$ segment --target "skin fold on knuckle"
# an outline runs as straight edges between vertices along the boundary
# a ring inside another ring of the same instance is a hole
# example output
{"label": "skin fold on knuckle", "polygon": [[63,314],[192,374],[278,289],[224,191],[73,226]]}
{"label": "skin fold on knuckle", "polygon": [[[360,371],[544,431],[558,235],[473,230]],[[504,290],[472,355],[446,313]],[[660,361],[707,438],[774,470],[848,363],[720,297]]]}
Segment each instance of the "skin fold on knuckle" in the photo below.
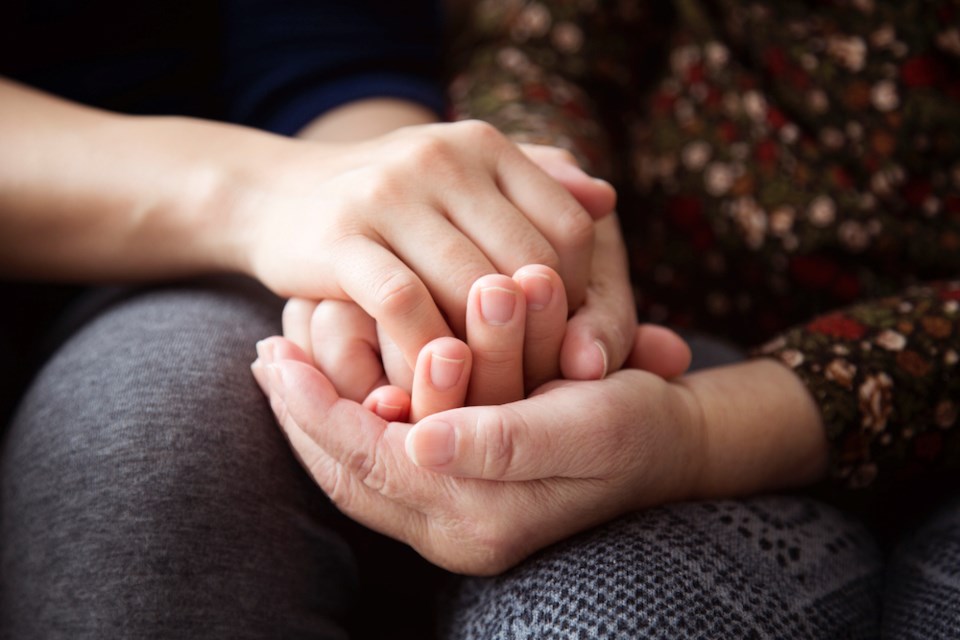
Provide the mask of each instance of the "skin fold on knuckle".
{"label": "skin fold on knuckle", "polygon": [[507,477],[513,469],[516,454],[513,430],[505,412],[502,408],[498,411],[482,413],[475,424],[473,438],[475,449],[480,452],[477,471],[480,478],[497,479]]}
{"label": "skin fold on knuckle", "polygon": [[378,282],[374,285],[373,296],[376,305],[384,316],[402,317],[415,313],[424,302],[424,297],[428,295],[424,287],[414,274],[404,270],[396,269],[380,275]]}
{"label": "skin fold on knuckle", "polygon": [[595,223],[588,213],[571,197],[565,199],[564,206],[559,210],[554,221],[553,232],[556,238],[556,243],[563,249],[570,251],[585,251],[594,247],[595,231]]}

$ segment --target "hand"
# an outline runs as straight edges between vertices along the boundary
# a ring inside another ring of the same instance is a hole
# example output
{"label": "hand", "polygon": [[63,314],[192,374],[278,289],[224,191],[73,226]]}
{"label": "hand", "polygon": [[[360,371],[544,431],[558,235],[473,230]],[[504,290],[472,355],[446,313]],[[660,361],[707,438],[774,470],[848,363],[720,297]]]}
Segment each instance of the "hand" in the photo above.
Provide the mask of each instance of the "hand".
{"label": "hand", "polygon": [[[438,414],[417,425],[389,423],[354,402],[340,398],[332,386],[295,345],[281,338],[271,338],[258,345],[259,358],[252,368],[293,448],[306,468],[341,510],[365,525],[410,544],[432,562],[453,571],[487,575],[503,571],[537,549],[631,509],[689,496],[700,468],[700,413],[692,394],[682,386],[641,371],[620,371],[601,381],[552,383],[529,399],[498,407],[471,407]],[[437,428],[438,420],[456,425],[459,437],[473,425],[479,439],[470,443],[464,438],[453,442],[457,461],[478,475],[503,475],[497,480],[457,478],[420,468],[405,454],[407,449],[422,466],[438,462],[447,444]],[[466,459],[470,447],[479,454],[490,453],[487,465],[476,466],[477,457]],[[639,332],[637,344],[647,342]],[[533,441],[520,439],[525,432]]]}
{"label": "hand", "polygon": [[398,345],[409,367],[424,344],[435,337],[464,333],[466,291],[478,277],[491,273],[512,273],[524,264],[541,262],[562,275],[572,306],[578,307],[584,297],[594,234],[592,217],[569,193],[527,159],[517,148],[487,124],[467,122],[406,128],[370,141],[342,146],[303,144],[296,155],[281,154],[264,162],[272,168],[267,185],[255,184],[237,207],[238,215],[249,223],[251,254],[250,270],[274,290],[319,299],[350,299],[356,301]]}
{"label": "hand", "polygon": [[[612,209],[614,194],[607,183],[591,179],[579,169],[572,155],[561,149],[535,145],[520,145],[524,152],[542,169],[566,188],[591,215],[602,218],[596,223],[596,237],[585,301],[570,321],[563,339],[559,361],[543,359],[544,350],[528,347],[524,356],[525,388],[529,391],[561,374],[570,379],[598,379],[620,367],[632,347],[636,315],[626,262],[626,253],[615,216],[601,217]],[[383,385],[387,380],[409,391],[413,376],[411,368],[389,336],[377,330],[376,323],[359,309],[341,301],[312,302],[304,299],[291,299],[284,310],[284,334],[310,355],[344,397],[360,401],[372,388]],[[535,300],[528,311],[532,319],[551,310],[541,308],[554,303],[540,279],[520,278],[526,281],[527,299]],[[557,334],[539,332],[527,326],[528,346],[544,339],[536,337]],[[674,376],[686,369],[685,364]]]}
{"label": "hand", "polygon": [[[469,396],[464,387],[457,403],[421,402],[430,395],[421,389],[413,389],[413,373],[404,367],[388,379],[381,361],[381,349],[393,349],[383,356],[386,361],[392,352],[395,363],[399,355],[392,343],[377,335],[376,322],[353,303],[331,300],[314,303],[301,299],[291,299],[285,307],[283,317],[284,335],[298,345],[343,397],[360,402],[373,391],[392,383],[409,394],[413,390],[413,416],[417,417],[463,404],[500,404],[523,398],[524,389],[531,389],[559,376],[559,356],[566,326],[567,304],[563,285],[556,271],[541,265],[529,265],[518,270],[511,279],[504,276],[484,276],[472,286],[467,303],[466,330],[469,347],[453,348],[453,339],[447,339],[443,359],[449,362],[473,361],[473,368]],[[377,394],[382,407],[410,406],[409,395],[405,400],[393,390]],[[508,307],[510,316],[490,323],[483,312],[499,311],[503,317]],[[380,416],[398,420],[405,413],[391,412]],[[421,350],[417,367],[426,356]],[[496,302],[500,303],[499,310],[489,308]],[[464,382],[471,377],[469,366]],[[381,395],[388,392],[390,400]]]}

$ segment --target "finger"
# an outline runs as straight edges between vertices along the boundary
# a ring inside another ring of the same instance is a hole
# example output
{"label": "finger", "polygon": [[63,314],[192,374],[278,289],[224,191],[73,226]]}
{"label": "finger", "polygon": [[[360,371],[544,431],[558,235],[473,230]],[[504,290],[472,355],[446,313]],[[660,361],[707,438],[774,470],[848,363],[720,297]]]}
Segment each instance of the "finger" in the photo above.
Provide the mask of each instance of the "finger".
{"label": "finger", "polygon": [[317,304],[310,320],[311,349],[316,366],[326,375],[341,397],[360,402],[374,389],[387,383],[380,357],[375,321],[355,303],[337,300],[325,300]]}
{"label": "finger", "polygon": [[381,359],[389,384],[400,387],[408,393],[412,393],[413,375],[413,370],[407,363],[402,352],[397,345],[383,329],[382,325],[377,325],[377,333]]}
{"label": "finger", "polygon": [[520,149],[542,170],[564,187],[594,219],[598,220],[612,212],[616,205],[616,192],[611,184],[604,180],[592,177],[581,169],[575,157],[567,150],[551,146],[532,144],[519,144]]}
{"label": "finger", "polygon": [[379,417],[389,422],[410,422],[411,397],[404,389],[391,385],[384,385],[373,390],[362,403],[363,408],[375,414]]}
{"label": "finger", "polygon": [[681,375],[686,372],[691,362],[692,354],[689,346],[679,335],[667,328],[650,324],[642,324],[636,327],[634,346],[627,361],[627,366],[649,372],[667,379]]}
{"label": "finger", "polygon": [[565,378],[580,380],[600,379],[621,367],[633,345],[636,322],[636,314],[625,250],[616,216],[609,216],[597,222],[597,237],[586,301],[569,321],[561,350],[561,370]]}
{"label": "finger", "polygon": [[410,417],[415,421],[437,412],[463,406],[466,398],[472,366],[472,353],[465,343],[453,338],[441,338],[428,344],[420,354],[414,375]]}
{"label": "finger", "polygon": [[[378,221],[377,231],[384,237],[390,239],[390,247],[403,262],[418,275],[443,313],[456,336],[465,337],[465,316],[467,295],[473,283],[482,276],[493,273],[513,273],[504,269],[516,259],[510,249],[523,242],[523,235],[532,236],[538,232],[515,212],[506,213],[501,210],[508,205],[492,185],[488,192],[495,192],[501,211],[497,211],[497,205],[491,205],[482,210],[465,213],[471,220],[460,229],[448,218],[437,215],[425,215],[417,217],[414,229],[409,219],[398,216],[385,216]],[[545,253],[550,250],[546,242],[537,235]],[[476,197],[469,206],[480,208]]]}
{"label": "finger", "polygon": [[265,364],[270,364],[279,359],[293,360],[313,366],[312,360],[304,351],[301,347],[285,337],[277,336],[272,336],[259,341],[256,345],[256,349],[258,354],[258,360]]}
{"label": "finger", "polygon": [[[602,477],[619,458],[623,445],[614,429],[615,424],[624,424],[624,415],[614,421],[608,385],[616,379],[612,377],[606,381],[574,382],[564,381],[550,387],[547,391],[519,402],[498,406],[467,407],[436,414],[416,424],[407,435],[405,445],[408,456],[419,466],[458,477],[506,481],[522,481],[546,478],[579,478]],[[621,388],[619,393],[630,393]]]}
{"label": "finger", "polygon": [[312,315],[318,302],[301,298],[291,298],[286,302],[282,314],[282,328],[284,336],[299,346],[312,361],[313,356],[311,334],[310,328]]}
{"label": "finger", "polygon": [[[517,209],[524,213],[557,253],[559,262],[556,268],[566,286],[568,303],[572,310],[583,304],[594,245],[594,220],[569,192],[536,166],[515,147],[500,154],[496,171],[500,188]],[[539,260],[529,259],[522,264],[540,263],[554,266]]]}
{"label": "finger", "polygon": [[412,368],[421,349],[433,339],[452,335],[450,330],[427,288],[417,275],[389,250],[365,237],[357,236],[340,244],[336,261],[338,282],[346,295],[358,304],[383,327],[384,331],[395,341],[408,365]]}
{"label": "finger", "polygon": [[473,363],[467,398],[468,404],[501,404],[523,398],[523,352],[525,309],[523,294],[518,284],[508,277],[501,275],[488,275],[478,280],[471,289],[468,300],[467,317],[467,343],[473,355]]}
{"label": "finger", "polygon": [[530,391],[548,381],[560,376],[559,354],[567,323],[567,303],[562,281],[557,273],[548,267],[541,265],[529,265],[518,270],[513,277],[523,292],[526,305],[526,319],[524,337],[523,370],[526,390]]}

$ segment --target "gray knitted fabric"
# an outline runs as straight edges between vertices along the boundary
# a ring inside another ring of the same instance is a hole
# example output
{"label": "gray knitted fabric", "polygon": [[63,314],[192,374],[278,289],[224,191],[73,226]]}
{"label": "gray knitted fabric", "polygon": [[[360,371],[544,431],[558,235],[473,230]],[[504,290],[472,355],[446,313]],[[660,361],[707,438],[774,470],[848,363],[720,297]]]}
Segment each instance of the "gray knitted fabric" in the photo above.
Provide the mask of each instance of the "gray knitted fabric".
{"label": "gray knitted fabric", "polygon": [[0,469],[0,627],[7,638],[247,638],[282,637],[347,638],[341,626],[356,588],[355,567],[347,545],[323,525],[334,509],[296,462],[249,370],[256,340],[279,331],[280,302],[248,281],[219,281],[211,285],[150,291],[116,303],[77,333],[42,370],[5,436]]}
{"label": "gray knitted fabric", "polygon": [[[436,574],[398,545],[344,522],[296,462],[249,372],[255,341],[278,330],[279,300],[247,281],[220,280],[198,286],[151,290],[115,302],[70,339],[40,373],[5,436],[0,463],[0,636],[7,638],[347,638],[429,638],[431,608],[415,609],[403,596],[417,593],[428,599]],[[874,638],[898,638],[960,638],[960,508],[948,509],[901,545],[889,565],[884,589],[880,556],[868,533],[854,520],[814,501],[795,497],[762,497],[743,501],[679,504],[631,515],[548,548],[497,579],[464,579],[442,609],[443,639],[602,638]],[[716,360],[705,345],[700,362]]]}
{"label": "gray knitted fabric", "polygon": [[453,612],[445,625],[443,637],[449,640],[504,640],[566,638],[659,638],[677,640],[692,638],[758,638],[799,639],[875,638],[879,634],[881,566],[878,550],[863,527],[834,510],[807,499],[770,497],[734,502],[680,504],[631,515],[548,549],[497,579],[466,579],[454,600]]}

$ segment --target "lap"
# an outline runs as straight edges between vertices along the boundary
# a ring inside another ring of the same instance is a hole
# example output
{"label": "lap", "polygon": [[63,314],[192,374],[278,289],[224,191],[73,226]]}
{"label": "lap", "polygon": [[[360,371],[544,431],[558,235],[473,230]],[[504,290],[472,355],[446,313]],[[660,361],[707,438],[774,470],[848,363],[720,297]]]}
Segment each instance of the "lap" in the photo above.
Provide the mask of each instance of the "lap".
{"label": "lap", "polygon": [[6,435],[2,454],[0,508],[0,624],[14,637],[156,637],[197,636],[262,637],[285,629],[285,635],[339,638],[357,576],[348,546],[326,526],[335,511],[294,459],[249,371],[256,340],[279,331],[280,302],[260,287],[244,280],[215,280],[207,284],[145,291],[114,303],[76,333],[44,367],[30,389]]}
{"label": "lap", "polygon": [[808,499],[771,497],[737,501],[679,504],[630,515],[541,552],[517,568],[497,578],[464,580],[445,628],[446,638],[562,638],[585,637],[639,638],[750,637],[806,638],[875,637],[879,623],[881,560],[868,532],[859,523],[824,505]]}

